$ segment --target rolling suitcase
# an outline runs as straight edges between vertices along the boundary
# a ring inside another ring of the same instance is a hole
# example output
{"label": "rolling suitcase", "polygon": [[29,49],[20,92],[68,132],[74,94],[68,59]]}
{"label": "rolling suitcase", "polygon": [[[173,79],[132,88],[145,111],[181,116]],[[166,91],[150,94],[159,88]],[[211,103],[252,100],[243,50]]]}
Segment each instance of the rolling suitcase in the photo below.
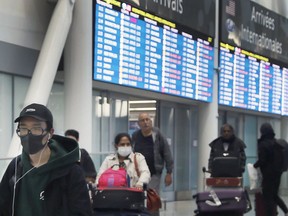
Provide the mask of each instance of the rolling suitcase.
{"label": "rolling suitcase", "polygon": [[247,193],[244,189],[240,188],[238,189],[225,189],[213,190],[201,192],[195,195],[197,207],[196,213],[198,213],[198,215],[203,215],[212,213],[214,213],[210,215],[214,215],[218,212],[219,213],[223,213],[234,212],[235,214],[234,215],[242,214],[249,211],[251,208],[251,204]]}
{"label": "rolling suitcase", "polygon": [[93,213],[94,216],[150,216],[151,214],[147,211],[135,211],[129,210],[111,210],[107,209],[103,210],[104,209],[100,210],[95,209]]}
{"label": "rolling suitcase", "polygon": [[[211,177],[241,177],[242,175],[240,162],[239,157],[228,156],[231,154],[227,152],[225,152],[222,154],[226,156],[223,156],[215,157],[212,162],[211,173]],[[227,157],[226,155],[227,153]]]}
{"label": "rolling suitcase", "polygon": [[145,201],[146,197],[144,193],[144,191],[133,188],[99,188],[94,191],[92,195],[93,205],[93,209],[98,209],[103,210],[107,209],[130,210],[136,210],[138,211],[145,210],[146,205]]}
{"label": "rolling suitcase", "polygon": [[242,185],[243,180],[242,177],[209,177],[211,178],[206,178],[206,186],[209,187],[241,187]]}
{"label": "rolling suitcase", "polygon": [[[255,192],[255,216],[265,216],[265,205],[262,194],[261,192],[257,192],[256,194]],[[277,207],[275,204],[275,207],[274,214],[272,215],[276,216],[277,214]]]}

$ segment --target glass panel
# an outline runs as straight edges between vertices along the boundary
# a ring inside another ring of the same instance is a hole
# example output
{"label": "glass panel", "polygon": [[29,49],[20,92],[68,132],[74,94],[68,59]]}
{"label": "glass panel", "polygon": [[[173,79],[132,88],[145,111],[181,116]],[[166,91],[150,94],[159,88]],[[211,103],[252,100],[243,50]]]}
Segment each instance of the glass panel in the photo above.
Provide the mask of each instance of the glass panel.
{"label": "glass panel", "polygon": [[222,126],[225,122],[225,118],[226,112],[222,111],[219,111],[218,124],[218,135],[220,135],[220,130]]}
{"label": "glass panel", "polygon": [[161,131],[168,139],[171,144],[171,149],[174,160],[173,185],[167,188],[162,184],[162,191],[167,192],[175,190],[176,191],[188,191],[197,188],[197,181],[198,177],[197,172],[197,164],[198,157],[197,140],[198,128],[197,109],[182,105],[177,104],[161,103],[160,110],[160,125]]}
{"label": "glass panel", "polygon": [[93,135],[92,142],[93,140],[92,151],[92,158],[95,164],[95,168],[100,167],[102,162],[109,153],[114,153],[115,150],[114,145],[114,138],[117,133],[124,132],[128,132],[128,100],[122,99],[115,99],[115,96],[111,97],[111,93],[109,93],[109,97],[107,97],[107,93],[103,93],[93,90],[93,101],[92,105],[93,113]]}
{"label": "glass panel", "polygon": [[[23,108],[24,105],[24,101],[29,87],[30,81],[30,79],[21,77],[14,77],[14,116],[13,120],[14,119],[19,116],[19,114]],[[15,127],[17,126],[15,123]]]}
{"label": "glass panel", "polygon": [[257,157],[257,138],[258,140],[257,133],[257,117],[253,116],[245,116],[244,127],[244,141],[247,146],[246,151],[246,155],[250,157]]}
{"label": "glass panel", "polygon": [[[174,143],[176,142],[174,135],[175,127],[175,109],[172,107],[164,105],[161,104],[160,112],[160,123],[159,127],[161,132],[167,139],[168,143],[169,143],[171,152],[173,156],[174,158]],[[167,187],[166,188],[164,184],[161,184],[162,191],[173,191],[173,188],[174,182],[171,186]],[[175,157],[174,160],[174,169],[176,168],[177,164]],[[173,173],[173,183],[174,181],[174,177],[176,173]],[[163,173],[162,178],[166,177]],[[160,181],[162,182],[165,180],[164,179]],[[164,171],[165,172],[166,172],[165,168]]]}
{"label": "glass panel", "polygon": [[12,105],[12,76],[4,74],[0,74],[0,102],[1,100],[0,107],[0,120],[1,118],[0,125],[0,158],[5,157],[6,157],[10,145],[11,139],[13,132],[13,124]]}
{"label": "glass panel", "polygon": [[[14,99],[13,103],[14,109],[14,113],[13,120],[16,119],[23,108],[24,104],[24,101],[29,87],[30,81],[30,79],[21,77],[14,77]],[[19,145],[16,146],[19,147],[12,150],[19,153],[21,153],[22,148],[20,142],[20,138],[19,140]],[[14,133],[18,124],[14,124],[14,128],[13,133]]]}
{"label": "glass panel", "polygon": [[190,189],[189,186],[190,184],[189,173],[187,168],[189,168],[191,163],[187,164],[187,163],[190,159],[190,139],[190,121],[191,116],[190,115],[189,108],[184,108],[180,107],[182,108],[176,108],[176,119],[175,123],[176,137],[177,148],[175,148],[175,176],[177,176],[176,181],[175,187],[177,191],[182,191]]}
{"label": "glass panel", "polygon": [[113,99],[112,108],[112,115],[111,122],[113,126],[111,128],[113,136],[113,141],[116,134],[117,134],[121,132],[128,132],[128,101],[126,100],[117,99]]}
{"label": "glass panel", "polygon": [[234,132],[236,136],[239,136],[239,115],[234,114],[230,113],[228,113],[227,116],[227,123],[231,125],[232,125],[233,129],[234,127]]}
{"label": "glass panel", "polygon": [[[248,115],[247,115],[243,118],[245,118],[244,123],[244,138],[243,140],[247,146],[245,151],[247,159],[245,164],[250,163],[254,164],[257,159],[257,117]],[[247,170],[247,167],[243,176],[244,179],[243,184],[244,182],[244,186],[249,186],[249,178]]]}
{"label": "glass panel", "polygon": [[55,134],[64,135],[64,114],[63,116],[64,110],[64,86],[65,85],[61,84],[54,83],[51,91],[47,105],[48,109],[49,108],[53,115],[53,126],[55,130]]}
{"label": "glass panel", "polygon": [[110,121],[110,104],[107,103],[107,98],[105,97],[100,96],[99,94],[94,96],[95,93],[97,92],[93,92],[94,101],[93,108],[94,112],[93,113],[93,139],[92,152],[97,154],[94,156],[98,156],[93,158],[94,160],[95,167],[100,167],[102,162],[105,158],[107,154],[114,151],[112,143],[112,136],[110,136],[110,130],[109,125]]}
{"label": "glass panel", "polygon": [[188,181],[189,181],[190,185],[189,189],[195,189],[197,188],[198,180],[198,175],[200,175],[200,173],[198,173],[198,147],[197,143],[198,137],[198,113],[199,115],[198,109],[193,107],[193,108],[190,109],[191,113],[190,119],[190,128],[189,132],[190,136],[190,155],[191,155],[189,159],[190,173],[190,177]]}

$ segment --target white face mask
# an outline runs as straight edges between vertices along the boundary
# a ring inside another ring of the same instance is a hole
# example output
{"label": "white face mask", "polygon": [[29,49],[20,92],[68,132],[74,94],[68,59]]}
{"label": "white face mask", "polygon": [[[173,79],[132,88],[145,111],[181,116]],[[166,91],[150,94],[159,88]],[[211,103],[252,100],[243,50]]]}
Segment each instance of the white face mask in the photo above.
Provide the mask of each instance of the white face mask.
{"label": "white face mask", "polygon": [[130,146],[122,146],[117,148],[119,149],[117,151],[119,155],[123,157],[127,157],[132,151],[132,147]]}

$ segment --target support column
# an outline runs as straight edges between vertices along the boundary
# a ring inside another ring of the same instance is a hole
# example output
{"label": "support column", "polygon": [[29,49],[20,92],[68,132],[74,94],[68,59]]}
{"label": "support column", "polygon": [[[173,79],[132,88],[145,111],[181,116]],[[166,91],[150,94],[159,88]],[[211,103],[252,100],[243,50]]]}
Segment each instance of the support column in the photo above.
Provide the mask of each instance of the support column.
{"label": "support column", "polygon": [[[47,104],[54,81],[61,56],[67,37],[71,23],[72,19],[72,14],[74,6],[74,1],[70,0],[59,0],[55,8],[48,27],[40,52],[34,71],[28,90],[27,94],[25,98],[23,108],[31,103],[37,103],[45,105]],[[19,138],[15,131],[11,141],[10,148],[7,155],[9,157],[13,157],[17,155],[21,149],[19,149]]]}
{"label": "support column", "polygon": [[91,1],[80,0],[75,2],[73,21],[65,50],[64,57],[64,78],[65,76],[64,91],[65,98],[64,105],[64,120],[65,118],[64,126],[64,130],[69,129],[75,129],[79,131],[80,135],[79,139],[80,147],[85,148],[90,154],[92,147],[92,78],[92,6]]}
{"label": "support column", "polygon": [[213,97],[213,102],[209,104],[204,104],[199,107],[199,123],[198,146],[198,181],[198,191],[202,191],[204,187],[203,178],[204,173],[202,172],[202,168],[204,167],[208,168],[208,161],[210,152],[210,148],[208,144],[216,138],[217,138],[218,134],[218,111],[217,92],[218,92],[215,88],[217,85],[217,81],[215,81],[217,79],[217,75],[215,75],[214,78],[214,87],[215,85],[213,92],[214,96]]}
{"label": "support column", "polygon": [[202,168],[204,167],[208,168],[208,162],[210,151],[210,147],[207,145],[218,136],[218,74],[216,74],[220,72],[218,61],[218,55],[219,33],[219,0],[216,0],[215,3],[216,6],[215,11],[215,30],[214,53],[214,65],[215,71],[214,69],[213,84],[213,96],[212,103],[207,104],[203,104],[199,106],[199,123],[198,146],[198,151],[199,149],[198,156],[198,191],[203,191],[204,186],[203,177],[204,173],[202,172]]}
{"label": "support column", "polygon": [[284,140],[288,140],[288,132],[287,134],[288,130],[288,118],[283,116],[282,115],[281,122],[281,138],[286,139]]}

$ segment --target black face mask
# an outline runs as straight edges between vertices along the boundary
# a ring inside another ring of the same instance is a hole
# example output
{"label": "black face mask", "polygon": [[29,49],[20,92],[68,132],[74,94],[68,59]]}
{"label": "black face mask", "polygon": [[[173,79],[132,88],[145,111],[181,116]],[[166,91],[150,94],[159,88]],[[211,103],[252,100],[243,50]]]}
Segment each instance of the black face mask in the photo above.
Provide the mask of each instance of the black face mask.
{"label": "black face mask", "polygon": [[25,153],[30,154],[34,154],[38,152],[43,149],[46,145],[47,144],[42,144],[42,139],[48,134],[37,136],[33,136],[32,134],[28,134],[28,135],[24,137],[20,137],[22,146]]}

